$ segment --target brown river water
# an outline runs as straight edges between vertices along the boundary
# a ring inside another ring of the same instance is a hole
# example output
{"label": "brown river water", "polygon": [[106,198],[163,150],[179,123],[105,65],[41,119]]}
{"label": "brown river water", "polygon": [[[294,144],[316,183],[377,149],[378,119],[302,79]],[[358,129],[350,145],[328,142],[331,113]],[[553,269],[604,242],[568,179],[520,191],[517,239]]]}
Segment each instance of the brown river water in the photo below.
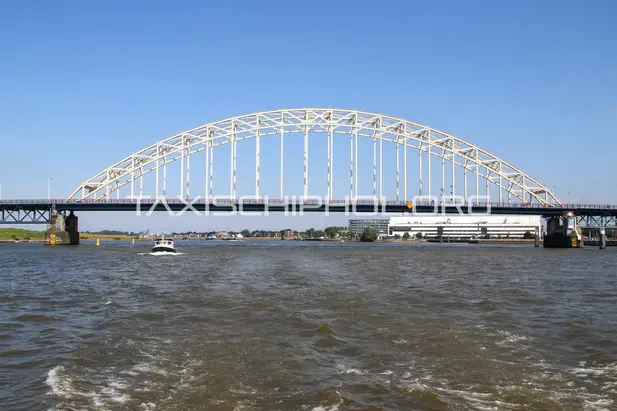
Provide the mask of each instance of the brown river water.
{"label": "brown river water", "polygon": [[336,243],[316,242],[178,242],[178,255],[149,255],[149,245],[119,243],[83,244],[77,247],[45,247],[39,244],[0,244],[0,410],[304,410],[308,411],[391,410],[617,410],[617,249],[551,250],[526,246],[506,246]]}

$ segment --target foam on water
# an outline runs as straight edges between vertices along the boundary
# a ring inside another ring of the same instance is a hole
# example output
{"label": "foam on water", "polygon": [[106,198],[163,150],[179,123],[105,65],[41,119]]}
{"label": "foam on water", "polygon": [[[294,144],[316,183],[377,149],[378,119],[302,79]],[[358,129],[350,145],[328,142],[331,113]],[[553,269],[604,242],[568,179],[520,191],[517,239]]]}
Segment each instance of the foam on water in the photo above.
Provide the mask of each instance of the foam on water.
{"label": "foam on water", "polygon": [[[511,401],[521,392],[545,394],[544,401],[552,401],[552,406],[559,407],[578,403],[582,406],[581,410],[598,411],[609,411],[614,409],[614,400],[610,397],[616,393],[615,388],[617,384],[617,364],[613,363],[600,367],[585,367],[583,363],[580,367],[563,367],[543,362],[538,365],[540,369],[537,373],[527,373],[531,378],[524,381],[514,381],[508,384],[506,380],[502,386],[498,381],[489,391],[470,388],[466,389],[452,387],[449,383],[441,379],[436,379],[430,374],[423,375],[421,370],[406,371],[397,378],[389,378],[388,383],[398,385],[409,393],[420,392],[432,393],[445,403],[452,404],[459,404],[464,407],[472,407],[479,410],[499,410],[520,409],[530,404]],[[594,386],[594,382],[588,377],[601,377],[614,379],[615,384],[595,385],[600,392],[596,393],[590,392],[587,386]],[[393,371],[387,370],[380,373],[380,375],[394,375]],[[568,375],[575,378],[584,378],[578,381],[571,380]]]}
{"label": "foam on water", "polygon": [[[583,361],[572,368],[544,361],[534,364],[529,364],[523,380],[496,380],[492,386],[464,386],[446,379],[429,364],[413,361],[407,364],[393,363],[387,368],[369,370],[356,361],[338,361],[335,368],[336,373],[345,379],[360,378],[395,389],[421,401],[432,401],[463,409],[474,409],[486,411],[519,409],[530,405],[528,395],[541,395],[544,402],[554,407],[571,406],[579,403],[582,411],[608,411],[614,409],[613,398],[617,382],[617,362],[604,365],[590,364]],[[167,357],[175,342],[161,339],[150,343],[145,351],[139,350],[142,361],[122,370],[110,367],[101,370],[95,375],[90,375],[85,388],[77,376],[71,376],[65,366],[57,366],[48,371],[46,381],[50,389],[48,393],[68,404],[82,405],[86,402],[102,410],[128,406],[133,401],[133,406],[146,411],[153,411],[166,408],[167,401],[176,401],[188,393],[197,391],[203,382],[195,372],[204,366],[187,352],[184,361],[178,363]],[[254,406],[253,400],[260,394],[256,389],[239,382],[234,386],[228,386],[227,394],[250,398],[214,399],[227,405],[231,402],[236,410],[249,410]],[[343,397],[337,390],[334,398],[321,404],[303,407],[306,411],[340,411],[345,409]],[[505,336],[512,342],[528,341],[532,339],[520,334],[495,330],[489,333],[498,342]],[[166,400],[140,402],[138,397],[131,397],[128,392],[138,396],[142,393],[160,392],[167,389]],[[598,392],[590,392],[587,387],[597,379],[601,379],[606,383],[597,386]],[[497,361],[499,367],[518,367],[522,364]],[[173,381],[174,388],[168,388],[166,381]]]}
{"label": "foam on water", "polygon": [[64,371],[64,366],[57,366],[47,372],[46,384],[51,388],[49,394],[59,396],[70,396],[72,389],[70,383],[71,382],[69,378],[60,374]]}
{"label": "foam on water", "polygon": [[365,375],[366,373],[367,372],[356,368],[350,367],[344,364],[337,364],[336,369],[337,367],[337,371],[339,374],[360,375]]}
{"label": "foam on water", "polygon": [[528,341],[533,339],[530,337],[525,336],[516,334],[508,331],[502,330],[497,330],[497,333],[501,336],[505,337],[504,339],[496,343],[499,345],[504,345],[514,343],[518,343],[522,341]]}
{"label": "foam on water", "polygon": [[76,381],[76,377],[71,377],[64,366],[57,366],[48,371],[45,383],[50,387],[48,394],[58,398],[64,402],[70,403],[74,401],[80,404],[84,402],[88,402],[95,407],[101,408],[111,404],[124,404],[132,398],[124,392],[129,388],[129,382],[112,376],[106,379],[106,384],[96,386],[94,391],[86,391],[77,387],[83,385],[85,381]]}

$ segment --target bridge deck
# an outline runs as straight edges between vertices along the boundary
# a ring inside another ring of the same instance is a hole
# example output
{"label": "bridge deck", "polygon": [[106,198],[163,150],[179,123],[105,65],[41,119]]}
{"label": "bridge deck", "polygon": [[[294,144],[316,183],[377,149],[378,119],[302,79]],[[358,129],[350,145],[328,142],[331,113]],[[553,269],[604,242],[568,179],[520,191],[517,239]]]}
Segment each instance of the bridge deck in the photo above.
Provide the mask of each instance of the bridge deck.
{"label": "bridge deck", "polygon": [[539,215],[546,217],[561,215],[567,212],[572,212],[578,216],[594,216],[617,217],[617,205],[575,204],[548,205],[532,204],[487,203],[458,205],[447,203],[442,204],[420,203],[413,204],[410,208],[405,201],[388,201],[380,203],[368,200],[349,201],[341,200],[322,201],[314,200],[225,200],[207,201],[203,199],[189,200],[170,199],[157,202],[151,199],[133,200],[124,200],[86,201],[57,199],[59,200],[0,200],[0,211],[3,217],[8,214],[19,212],[25,213],[37,211],[47,211],[53,209],[59,211],[90,212],[129,211],[146,213],[150,211],[167,211],[191,213],[195,211],[202,212],[289,212],[294,211],[310,212],[385,213],[412,213],[481,214]]}

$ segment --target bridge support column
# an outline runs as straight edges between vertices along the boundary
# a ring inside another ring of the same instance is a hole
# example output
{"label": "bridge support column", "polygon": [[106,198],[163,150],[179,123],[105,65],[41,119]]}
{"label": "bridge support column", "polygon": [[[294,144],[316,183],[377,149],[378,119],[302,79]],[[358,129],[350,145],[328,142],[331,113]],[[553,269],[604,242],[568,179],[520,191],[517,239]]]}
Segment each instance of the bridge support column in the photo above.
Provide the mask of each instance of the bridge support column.
{"label": "bridge support column", "polygon": [[540,243],[539,229],[540,228],[536,227],[534,235],[534,246],[539,249]]}
{"label": "bridge support column", "polygon": [[78,228],[78,217],[71,211],[69,215],[65,216],[61,214],[53,214],[45,232],[45,245],[78,245],[80,238]]}
{"label": "bridge support column", "polygon": [[606,231],[604,227],[601,227],[599,231],[599,248],[601,249],[605,249],[606,247]]}
{"label": "bridge support column", "polygon": [[576,219],[573,213],[566,213],[565,215],[549,217],[547,221],[547,232],[544,237],[543,244],[544,248],[582,248],[584,244],[582,236],[579,229],[576,225]]}

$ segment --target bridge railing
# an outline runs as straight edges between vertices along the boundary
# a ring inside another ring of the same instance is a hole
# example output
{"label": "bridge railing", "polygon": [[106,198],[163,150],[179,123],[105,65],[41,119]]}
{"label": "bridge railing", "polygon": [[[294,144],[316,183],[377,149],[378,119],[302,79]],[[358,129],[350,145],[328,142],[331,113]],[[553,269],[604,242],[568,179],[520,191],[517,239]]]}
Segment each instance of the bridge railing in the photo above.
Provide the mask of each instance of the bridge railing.
{"label": "bridge railing", "polygon": [[[57,205],[84,204],[118,205],[122,204],[131,205],[141,204],[146,205],[152,205],[157,203],[178,204],[198,204],[221,205],[231,204],[280,206],[290,204],[314,205],[343,206],[348,205],[371,206],[424,206],[469,207],[470,203],[465,203],[446,201],[418,201],[414,202],[402,201],[395,201],[355,200],[351,199],[345,200],[329,200],[293,198],[286,199],[237,199],[225,198],[209,199],[203,198],[182,200],[177,198],[173,199],[154,199],[150,198],[134,199],[107,199],[95,200],[89,199],[85,200],[75,199],[18,199],[0,200],[0,205],[42,206]],[[472,207],[511,208],[532,208],[536,209],[549,208],[557,208],[565,210],[596,209],[617,210],[617,205],[605,204],[548,204],[526,203],[490,202],[471,202]]]}
{"label": "bridge railing", "polygon": [[59,200],[39,199],[12,199],[8,200],[0,200],[0,205],[4,204],[9,205],[26,205],[30,204],[33,205],[46,204],[50,204],[55,201],[63,202],[62,201],[64,200]]}

